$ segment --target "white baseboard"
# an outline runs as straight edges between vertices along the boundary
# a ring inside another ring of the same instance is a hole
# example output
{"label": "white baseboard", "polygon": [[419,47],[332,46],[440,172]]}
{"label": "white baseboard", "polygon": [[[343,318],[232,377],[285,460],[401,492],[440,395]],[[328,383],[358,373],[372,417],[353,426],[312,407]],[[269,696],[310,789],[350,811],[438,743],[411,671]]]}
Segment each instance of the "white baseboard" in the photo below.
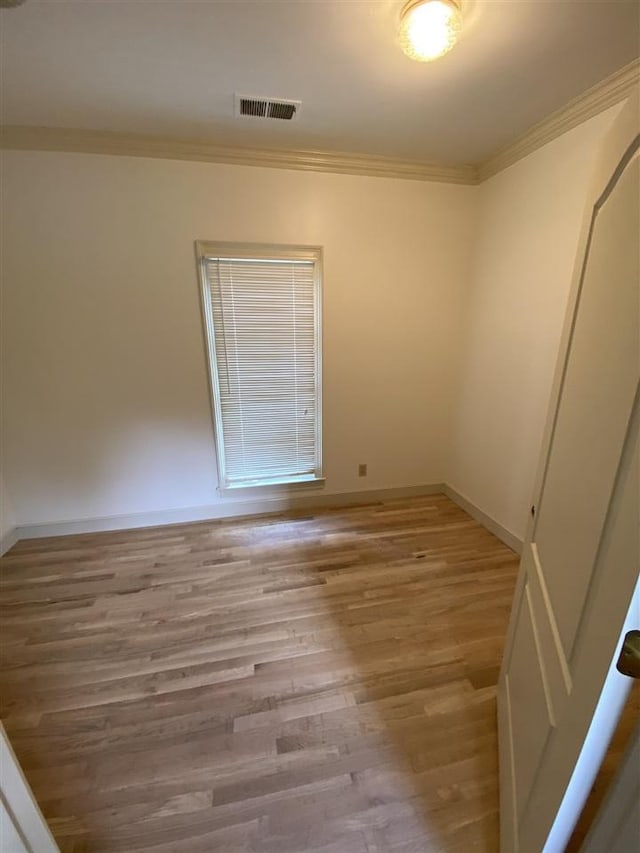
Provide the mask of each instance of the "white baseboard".
{"label": "white baseboard", "polygon": [[448,497],[464,510],[472,517],[518,554],[522,553],[523,545],[523,541],[518,537],[491,517],[485,513],[476,506],[467,498],[445,483],[444,490],[444,494]]}
{"label": "white baseboard", "polygon": [[12,548],[19,540],[21,538],[17,528],[13,528],[6,532],[0,539],[0,557]]}
{"label": "white baseboard", "polygon": [[390,488],[348,493],[292,495],[280,498],[269,498],[246,500],[231,500],[227,503],[124,515],[45,523],[21,525],[17,527],[17,539],[26,539],[150,527],[263,514],[296,509],[305,509],[319,507],[335,507],[426,495],[444,493],[446,485],[440,483],[405,487]]}
{"label": "white baseboard", "polygon": [[269,498],[232,501],[203,506],[67,521],[21,525],[4,536],[0,542],[0,556],[21,539],[27,539],[132,529],[264,514],[289,510],[345,506],[435,494],[444,494],[516,552],[521,554],[523,543],[519,538],[477,507],[468,499],[447,484],[438,483],[415,486],[390,488],[347,493],[292,495],[280,498]]}

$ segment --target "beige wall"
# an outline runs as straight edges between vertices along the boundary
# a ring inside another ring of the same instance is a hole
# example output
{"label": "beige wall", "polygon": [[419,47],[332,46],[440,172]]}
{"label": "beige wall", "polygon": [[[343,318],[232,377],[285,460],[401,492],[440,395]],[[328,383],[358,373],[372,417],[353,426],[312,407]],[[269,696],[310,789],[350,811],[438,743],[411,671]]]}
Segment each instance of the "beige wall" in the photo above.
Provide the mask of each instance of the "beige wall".
{"label": "beige wall", "polygon": [[[253,168],[87,155],[4,152],[3,357],[5,476],[19,526],[186,508],[184,517],[214,515],[229,499],[219,497],[193,251],[194,239],[318,244],[324,246],[324,443],[326,494],[446,482],[518,538],[524,535],[589,174],[602,136],[619,108],[613,108],[563,136],[476,188]],[[368,463],[369,477],[357,478],[358,462]],[[266,493],[245,492],[240,496],[251,500]]]}
{"label": "beige wall", "polygon": [[543,432],[589,179],[600,141],[620,107],[615,107],[569,132],[480,186],[467,318],[463,330],[458,397],[452,437],[449,482],[451,486],[520,539],[525,533]]}
{"label": "beige wall", "polygon": [[12,503],[6,487],[3,474],[0,472],[0,549],[5,536],[14,530],[16,522]]}
{"label": "beige wall", "polygon": [[[324,448],[327,493],[442,482],[447,475],[445,452],[451,412],[454,368],[467,281],[476,189],[416,182],[205,164],[70,154],[4,152],[4,385],[6,408],[7,481],[20,525],[219,504],[217,479],[193,249],[195,239],[316,244],[324,246]],[[360,461],[370,466],[367,479],[356,477]]]}

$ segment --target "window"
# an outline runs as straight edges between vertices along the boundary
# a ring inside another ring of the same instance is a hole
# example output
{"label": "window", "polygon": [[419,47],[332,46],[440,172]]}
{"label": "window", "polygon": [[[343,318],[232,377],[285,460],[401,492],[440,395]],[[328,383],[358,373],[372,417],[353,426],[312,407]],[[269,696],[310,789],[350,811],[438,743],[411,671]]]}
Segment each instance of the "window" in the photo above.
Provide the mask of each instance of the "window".
{"label": "window", "polygon": [[321,453],[320,248],[198,243],[197,247],[212,396],[220,486],[224,488],[321,481]]}

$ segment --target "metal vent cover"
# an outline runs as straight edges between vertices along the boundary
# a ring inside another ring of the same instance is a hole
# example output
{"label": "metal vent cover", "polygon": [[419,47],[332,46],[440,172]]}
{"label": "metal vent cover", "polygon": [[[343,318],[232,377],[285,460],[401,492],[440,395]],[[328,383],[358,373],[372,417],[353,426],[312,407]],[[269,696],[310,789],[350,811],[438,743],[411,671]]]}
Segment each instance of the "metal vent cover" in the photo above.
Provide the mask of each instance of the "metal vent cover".
{"label": "metal vent cover", "polygon": [[234,113],[236,117],[246,117],[283,120],[289,121],[297,119],[301,105],[300,101],[284,99],[241,95],[235,94],[235,102]]}

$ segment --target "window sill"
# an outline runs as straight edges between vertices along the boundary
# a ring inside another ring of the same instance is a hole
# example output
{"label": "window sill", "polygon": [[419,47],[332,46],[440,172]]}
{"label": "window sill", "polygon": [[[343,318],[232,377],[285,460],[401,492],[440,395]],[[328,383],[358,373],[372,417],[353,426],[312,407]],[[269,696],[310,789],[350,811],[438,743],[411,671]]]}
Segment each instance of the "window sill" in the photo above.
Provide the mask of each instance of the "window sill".
{"label": "window sill", "polygon": [[274,487],[280,490],[284,487],[297,489],[308,488],[323,488],[327,480],[323,477],[305,476],[306,477],[276,479],[267,481],[263,480],[248,481],[240,484],[230,484],[218,487],[221,494],[230,493],[237,493],[249,489],[258,489],[262,490],[269,489]]}

